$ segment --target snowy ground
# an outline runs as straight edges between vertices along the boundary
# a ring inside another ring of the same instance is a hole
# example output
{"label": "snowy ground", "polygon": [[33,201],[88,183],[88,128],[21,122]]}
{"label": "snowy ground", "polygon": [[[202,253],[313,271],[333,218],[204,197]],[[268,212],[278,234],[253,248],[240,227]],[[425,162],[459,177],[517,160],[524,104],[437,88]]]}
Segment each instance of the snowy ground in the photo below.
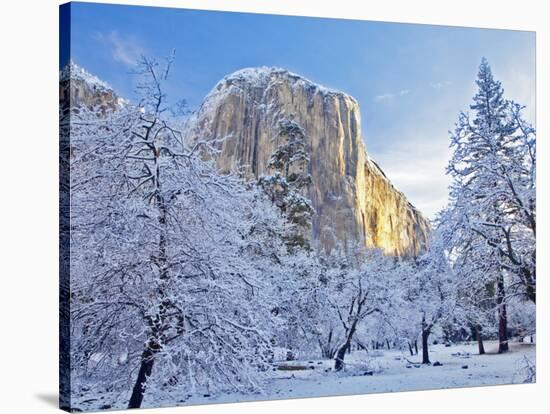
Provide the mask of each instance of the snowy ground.
{"label": "snowy ground", "polygon": [[[421,355],[412,357],[397,350],[379,351],[379,357],[369,357],[365,351],[358,351],[346,356],[347,367],[346,372],[338,373],[324,370],[333,367],[334,362],[330,360],[314,361],[296,361],[291,364],[315,367],[304,371],[274,371],[275,376],[265,387],[264,393],[245,398],[234,394],[207,398],[190,399],[188,403],[204,403],[291,398],[360,394],[447,388],[519,383],[525,379],[518,373],[523,365],[524,356],[528,357],[531,361],[535,360],[535,345],[527,343],[511,343],[511,351],[506,354],[497,354],[498,344],[494,341],[486,341],[485,346],[487,355],[476,355],[478,345],[473,343],[448,347],[442,345],[433,345],[430,349],[431,362],[439,361],[443,366],[429,366],[420,364]],[[470,353],[469,357],[451,355],[458,353],[465,354]],[[375,371],[372,376],[364,374],[368,371]],[[467,370],[461,367],[468,365]]]}
{"label": "snowy ground", "polygon": [[[420,355],[412,357],[407,353],[395,350],[382,350],[370,355],[363,351],[358,351],[346,356],[346,371],[337,373],[332,371],[334,362],[330,360],[315,360],[284,362],[275,365],[306,366],[306,370],[280,370],[275,367],[262,393],[247,395],[233,393],[220,395],[187,397],[183,400],[175,399],[171,401],[154,401],[146,396],[143,406],[176,405],[189,405],[296,398],[376,393],[507,384],[524,382],[525,376],[521,371],[526,357],[531,361],[535,362],[536,344],[514,342],[510,344],[510,353],[498,354],[496,341],[485,341],[486,355],[477,355],[477,344],[471,343],[446,347],[442,345],[432,345],[430,349],[430,358],[432,363],[439,362],[442,366],[422,365]],[[97,401],[82,404],[84,397],[76,406],[85,410],[97,410],[100,406]],[[114,403],[111,408],[125,408]]]}

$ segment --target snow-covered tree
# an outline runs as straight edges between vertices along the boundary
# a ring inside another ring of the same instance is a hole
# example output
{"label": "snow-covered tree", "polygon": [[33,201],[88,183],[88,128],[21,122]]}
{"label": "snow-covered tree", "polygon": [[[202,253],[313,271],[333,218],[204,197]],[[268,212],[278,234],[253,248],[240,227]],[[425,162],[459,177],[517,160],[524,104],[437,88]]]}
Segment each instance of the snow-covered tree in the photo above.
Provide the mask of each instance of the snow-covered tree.
{"label": "snow-covered tree", "polygon": [[[495,331],[496,322],[495,313],[496,308],[495,301],[495,275],[500,274],[500,267],[492,260],[486,260],[492,253],[485,241],[479,238],[472,238],[468,228],[458,225],[455,214],[461,212],[453,209],[448,209],[441,212],[437,221],[437,233],[446,239],[445,246],[446,252],[456,283],[457,304],[456,311],[456,323],[461,326],[465,333],[470,330],[472,340],[477,340],[480,355],[484,353],[483,339],[492,336]],[[459,338],[464,336],[461,332],[456,332]],[[465,240],[469,240],[469,243],[461,244]]]}
{"label": "snow-covered tree", "polygon": [[418,340],[421,328],[420,323],[419,314],[416,310],[415,305],[418,295],[418,289],[415,278],[418,271],[417,266],[413,261],[401,261],[396,263],[393,272],[395,281],[392,305],[392,311],[385,316],[384,321],[391,333],[391,337],[401,350],[408,350],[411,356],[418,354]]}
{"label": "snow-covered tree", "polygon": [[305,131],[295,120],[284,118],[279,121],[278,139],[279,144],[271,156],[268,166],[274,174],[261,176],[259,180],[259,184],[269,196],[274,204],[279,208],[289,223],[285,237],[287,244],[290,248],[310,248],[310,240],[311,220],[314,210],[310,201],[303,193],[311,183],[311,177],[308,172],[309,158]]}
{"label": "snow-covered tree", "polygon": [[76,385],[95,384],[120,393],[119,402],[130,388],[128,408],[141,407],[147,388],[155,389],[149,398],[161,398],[164,393],[192,394],[200,390],[211,391],[223,389],[247,390],[258,386],[264,366],[272,354],[273,298],[271,287],[278,284],[277,254],[287,249],[270,233],[283,225],[279,215],[262,193],[234,176],[218,174],[213,163],[203,157],[209,146],[203,141],[189,148],[167,119],[167,108],[162,87],[168,76],[171,58],[165,66],[144,58],[139,66],[143,80],[139,88],[143,97],[138,106],[128,106],[99,115],[93,111],[78,110],[71,120],[71,238],[71,287],[72,353]]}
{"label": "snow-covered tree", "polygon": [[435,327],[451,322],[455,314],[457,302],[456,298],[457,290],[456,280],[450,267],[445,249],[446,241],[438,232],[432,235],[428,251],[408,267],[409,272],[404,293],[404,300],[409,309],[407,319],[419,328],[422,346],[422,363],[429,364],[429,338]]}
{"label": "snow-covered tree", "polygon": [[519,297],[514,297],[509,299],[508,303],[509,319],[509,328],[513,336],[517,337],[521,343],[527,338],[528,342],[533,342],[536,334],[536,306],[531,302]]}
{"label": "snow-covered tree", "polygon": [[316,252],[300,249],[279,256],[278,269],[279,277],[273,287],[273,301],[275,305],[273,312],[277,318],[278,324],[275,329],[274,333],[277,345],[287,350],[289,359],[313,355],[316,353],[319,341],[322,336],[322,330],[326,305],[324,294],[323,275],[326,270]]}
{"label": "snow-covered tree", "polygon": [[361,252],[355,252],[354,257],[346,256],[340,256],[327,273],[328,302],[332,311],[341,327],[342,337],[336,349],[334,356],[335,363],[334,367],[335,371],[343,370],[345,354],[349,350],[356,335],[367,319],[375,314],[390,314],[391,300],[394,290],[393,281],[393,271],[394,267],[393,260],[389,260],[383,253],[377,250],[365,250]]}
{"label": "snow-covered tree", "polygon": [[474,114],[461,113],[455,130],[451,137],[451,146],[454,151],[447,170],[453,179],[450,196],[450,204],[445,213],[445,218],[453,227],[450,241],[456,261],[465,267],[465,258],[473,259],[483,251],[482,265],[487,272],[475,272],[481,277],[477,284],[480,288],[488,284],[487,275],[492,276],[499,324],[500,352],[507,351],[507,322],[506,299],[509,295],[521,294],[535,303],[536,297],[536,253],[535,170],[536,158],[534,129],[524,121],[521,115],[522,106],[504,99],[502,85],[494,79],[488,62],[483,58],[480,66],[477,81],[478,91],[470,108]]}

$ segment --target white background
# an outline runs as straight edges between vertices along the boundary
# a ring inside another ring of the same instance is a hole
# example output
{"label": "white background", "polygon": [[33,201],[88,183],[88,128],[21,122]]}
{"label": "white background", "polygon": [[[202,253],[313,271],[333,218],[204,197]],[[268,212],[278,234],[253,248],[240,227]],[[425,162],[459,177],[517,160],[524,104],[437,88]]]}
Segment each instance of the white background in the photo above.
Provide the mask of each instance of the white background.
{"label": "white background", "polygon": [[[57,337],[58,309],[57,213],[58,19],[58,0],[12,0],[1,2],[0,23],[0,106],[0,403],[0,412],[37,414],[57,411]],[[440,391],[431,391],[208,406],[186,407],[146,411],[152,413],[289,413],[300,412],[333,413],[378,412],[386,414],[395,412],[418,413],[470,413],[548,412],[544,402],[550,402],[548,359],[541,351],[550,352],[547,329],[549,302],[547,275],[549,253],[547,239],[548,221],[542,213],[547,206],[548,190],[544,186],[548,173],[548,145],[544,141],[548,126],[548,91],[549,13],[545,9],[545,1],[472,0],[434,1],[423,0],[381,1],[336,0],[332,1],[294,0],[138,0],[117,2],[123,3],[330,17],[532,30],[537,30],[537,119],[539,160],[538,165],[539,257],[537,357],[538,383],[534,385],[502,386]]]}

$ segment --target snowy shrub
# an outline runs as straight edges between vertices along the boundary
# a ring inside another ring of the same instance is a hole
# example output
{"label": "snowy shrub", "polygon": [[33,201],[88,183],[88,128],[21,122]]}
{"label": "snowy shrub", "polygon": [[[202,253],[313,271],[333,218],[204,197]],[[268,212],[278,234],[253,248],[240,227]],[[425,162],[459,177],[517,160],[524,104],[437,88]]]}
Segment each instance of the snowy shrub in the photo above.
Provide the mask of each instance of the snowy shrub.
{"label": "snowy shrub", "polygon": [[374,350],[369,352],[369,356],[373,358],[383,357],[384,356],[384,352],[381,350]]}
{"label": "snowy shrub", "polygon": [[381,360],[373,358],[367,358],[363,359],[357,359],[345,362],[343,371],[348,375],[357,376],[378,374],[383,372],[386,368],[386,364]]}
{"label": "snowy shrub", "polygon": [[518,380],[524,383],[536,383],[536,366],[535,361],[526,356],[523,357],[523,358],[517,361],[518,368],[514,376],[514,380]]}

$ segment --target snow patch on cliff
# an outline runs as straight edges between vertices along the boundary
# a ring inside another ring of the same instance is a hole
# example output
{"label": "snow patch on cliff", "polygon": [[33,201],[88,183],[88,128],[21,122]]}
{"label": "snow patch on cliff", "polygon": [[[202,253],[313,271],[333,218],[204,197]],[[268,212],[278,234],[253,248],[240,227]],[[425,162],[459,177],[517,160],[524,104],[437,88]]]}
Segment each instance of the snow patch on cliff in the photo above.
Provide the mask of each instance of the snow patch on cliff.
{"label": "snow patch on cliff", "polygon": [[[356,99],[349,95],[341,91],[329,88],[311,81],[303,76],[279,67],[260,66],[258,67],[249,67],[240,69],[223,77],[205,97],[199,109],[191,115],[188,121],[188,125],[189,129],[193,129],[205,115],[211,115],[221,108],[224,101],[231,96],[239,96],[243,94],[246,89],[255,89],[263,91],[263,95],[273,86],[283,82],[289,84],[294,91],[300,89],[310,91],[311,97],[319,92],[323,97],[334,96],[338,96],[345,100],[350,101],[353,105],[358,105]],[[263,103],[257,102],[256,109],[263,111],[266,113],[276,110],[277,106],[275,102],[267,103]]]}
{"label": "snow patch on cliff", "polygon": [[111,86],[94,75],[93,75],[78,65],[71,59],[67,65],[60,70],[59,77],[60,82],[71,80],[73,81],[76,80],[82,81],[86,83],[97,90],[105,90],[111,91],[113,90]]}
{"label": "snow patch on cliff", "polygon": [[318,84],[300,75],[283,68],[277,67],[259,66],[261,67],[249,67],[238,70],[226,76],[217,84],[206,98],[207,99],[223,89],[231,86],[238,87],[245,85],[265,89],[271,83],[283,80],[289,81],[294,88],[309,88],[324,95],[341,95],[355,102],[354,98],[341,91],[329,88]]}

